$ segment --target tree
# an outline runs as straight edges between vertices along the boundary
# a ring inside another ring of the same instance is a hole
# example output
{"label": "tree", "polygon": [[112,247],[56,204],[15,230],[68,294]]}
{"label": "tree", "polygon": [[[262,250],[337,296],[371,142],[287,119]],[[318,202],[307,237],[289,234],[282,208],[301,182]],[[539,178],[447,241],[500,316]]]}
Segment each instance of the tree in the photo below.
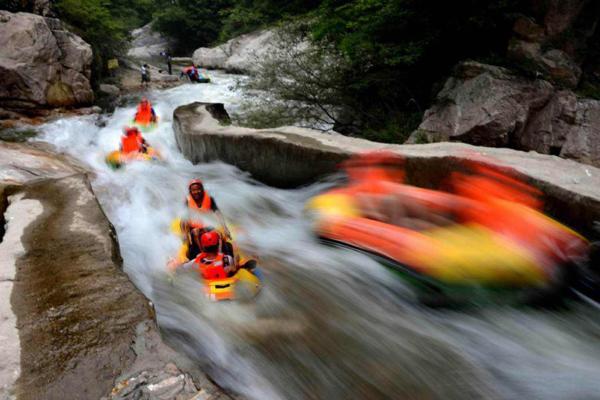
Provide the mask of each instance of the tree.
{"label": "tree", "polygon": [[159,8],[154,14],[155,22],[153,28],[176,40],[177,46],[176,51],[183,52],[189,52],[199,47],[213,44],[219,36],[222,26],[222,17],[220,11],[226,8],[230,5],[230,0],[204,0],[168,1],[162,0],[159,4]]}

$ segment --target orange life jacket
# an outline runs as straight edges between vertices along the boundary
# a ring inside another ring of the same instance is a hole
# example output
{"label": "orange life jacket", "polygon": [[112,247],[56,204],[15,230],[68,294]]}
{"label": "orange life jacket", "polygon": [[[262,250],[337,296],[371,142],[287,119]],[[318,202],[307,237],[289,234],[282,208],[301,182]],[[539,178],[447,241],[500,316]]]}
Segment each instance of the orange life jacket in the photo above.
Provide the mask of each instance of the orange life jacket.
{"label": "orange life jacket", "polygon": [[195,262],[198,267],[198,271],[203,279],[205,280],[226,279],[228,274],[225,272],[224,253],[210,254],[202,252],[195,258]]}
{"label": "orange life jacket", "polygon": [[137,112],[135,116],[135,122],[140,124],[143,125],[147,125],[153,122],[152,113],[152,107],[150,103],[148,102],[145,106],[141,104],[138,105]]}
{"label": "orange life jacket", "polygon": [[122,152],[126,154],[136,152],[140,152],[142,149],[142,137],[140,133],[132,135],[126,135],[121,137]]}
{"label": "orange life jacket", "polygon": [[191,195],[187,195],[187,204],[190,209],[192,209],[202,211],[207,211],[205,212],[211,211],[212,203],[211,197],[207,194],[209,193],[204,192],[204,195],[200,206],[198,206],[196,202],[192,197]]}

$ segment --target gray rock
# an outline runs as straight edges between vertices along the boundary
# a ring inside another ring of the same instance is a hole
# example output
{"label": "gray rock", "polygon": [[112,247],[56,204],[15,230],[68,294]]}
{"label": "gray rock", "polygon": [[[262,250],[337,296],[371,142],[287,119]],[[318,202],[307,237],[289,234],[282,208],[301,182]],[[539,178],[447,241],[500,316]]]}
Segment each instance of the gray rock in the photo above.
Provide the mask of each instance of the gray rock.
{"label": "gray rock", "polygon": [[33,3],[34,3],[33,8],[33,13],[36,14],[43,16],[53,16],[54,13],[52,9],[52,5],[51,0],[34,0]]}
{"label": "gray rock", "polygon": [[94,99],[90,84],[92,53],[91,47],[80,38],[64,29],[58,20],[27,13],[12,13],[0,10],[0,74],[4,80],[0,88],[0,103],[7,107],[22,109],[49,106],[77,106],[90,104]]}
{"label": "gray rock", "polygon": [[[600,167],[600,136],[599,129],[600,102],[595,100],[578,100],[576,95],[568,90],[557,90],[549,83],[543,80],[527,80],[499,67],[488,66],[471,62],[461,64],[438,95],[434,104],[425,114],[423,121],[406,143],[456,141],[493,147],[510,147],[570,158]],[[520,41],[528,46],[537,44]]]}
{"label": "gray rock", "polygon": [[547,154],[559,155],[567,137],[572,127],[575,122],[577,109],[577,98],[573,93],[567,90],[563,90],[556,93],[548,103],[542,109],[530,116],[526,126],[520,136],[516,138],[519,147],[523,149],[534,150],[540,153]]}
{"label": "gray rock", "polygon": [[177,82],[179,81],[179,77],[176,75],[170,75],[162,73],[160,74],[155,75],[156,79],[163,82]]}
{"label": "gray rock", "polygon": [[99,91],[108,95],[114,96],[118,96],[120,94],[120,90],[117,86],[108,84],[100,84],[99,87]]}
{"label": "gray rock", "polygon": [[508,69],[472,62],[466,62],[459,65],[455,72],[438,95],[434,104],[425,114],[423,120],[418,129],[409,139],[408,143],[415,143],[420,135],[425,135],[428,142],[447,141],[460,141],[477,145],[498,147],[509,145],[511,137],[520,134],[531,111],[542,107],[550,98],[553,93],[553,86],[544,80],[528,80],[512,74]]}
{"label": "gray rock", "polygon": [[572,89],[578,85],[582,72],[581,68],[575,62],[568,54],[561,50],[553,49],[546,52],[537,60],[552,81]]}
{"label": "gray rock", "polygon": [[257,61],[263,58],[276,48],[274,41],[275,32],[271,30],[263,30],[239,36],[230,40],[223,44],[213,48],[199,48],[193,54],[193,60],[194,64],[207,68],[211,68],[222,69],[233,72],[249,73],[257,69]]}
{"label": "gray rock", "polygon": [[131,46],[127,53],[128,56],[134,58],[144,60],[159,57],[161,52],[168,50],[171,46],[170,40],[164,37],[159,33],[152,30],[152,23],[149,23],[142,27],[134,30],[131,32],[132,38]]}
{"label": "gray rock", "polygon": [[161,381],[157,383],[148,385],[145,389],[150,396],[151,400],[169,400],[174,398],[184,389],[185,379],[184,375],[180,375],[175,377],[170,377]]}
{"label": "gray rock", "polygon": [[216,396],[213,396],[207,392],[203,390],[202,390],[188,400],[211,400],[215,399]]}
{"label": "gray rock", "polygon": [[560,154],[563,157],[570,158],[593,165],[600,166],[600,101],[587,99],[577,101],[577,106],[574,123],[569,128],[565,142]]}

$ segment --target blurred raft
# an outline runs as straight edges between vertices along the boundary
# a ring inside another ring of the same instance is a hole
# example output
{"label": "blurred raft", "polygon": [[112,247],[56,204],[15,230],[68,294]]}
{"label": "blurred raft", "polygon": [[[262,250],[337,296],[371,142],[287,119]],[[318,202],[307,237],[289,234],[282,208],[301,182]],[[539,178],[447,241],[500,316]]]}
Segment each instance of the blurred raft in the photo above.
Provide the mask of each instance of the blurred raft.
{"label": "blurred raft", "polygon": [[359,250],[373,256],[413,285],[422,301],[433,304],[488,299],[526,303],[555,300],[563,296],[565,291],[573,282],[587,259],[590,246],[585,238],[541,212],[541,192],[518,179],[511,170],[493,168],[479,161],[464,164],[462,170],[451,175],[443,190],[431,190],[404,184],[403,159],[392,152],[365,153],[342,164],[349,180],[345,186],[330,190],[311,199],[305,207],[313,220],[314,231],[326,242]]}

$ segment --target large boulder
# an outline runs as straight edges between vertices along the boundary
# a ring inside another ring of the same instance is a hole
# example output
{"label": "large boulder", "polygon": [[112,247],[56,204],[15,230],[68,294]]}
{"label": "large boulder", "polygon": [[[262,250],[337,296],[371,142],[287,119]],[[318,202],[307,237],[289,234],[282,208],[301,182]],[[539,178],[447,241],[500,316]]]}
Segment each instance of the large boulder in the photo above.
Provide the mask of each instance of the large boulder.
{"label": "large boulder", "polygon": [[409,138],[408,143],[454,141],[493,147],[510,147],[569,158],[600,167],[600,101],[588,99],[579,99],[572,91],[555,89],[548,81],[527,79],[511,73],[503,68],[468,62],[460,65],[438,95],[433,106],[427,110],[419,127]]}
{"label": "large boulder", "polygon": [[386,149],[406,157],[406,173],[409,182],[426,187],[438,187],[463,161],[474,160],[511,168],[545,193],[547,211],[562,220],[587,233],[594,233],[594,221],[600,220],[600,169],[556,157],[507,149],[483,148],[460,143],[436,143],[424,145],[395,145],[379,143],[335,134],[325,134],[319,131],[289,127],[259,130],[239,127],[219,123],[215,111],[221,107],[201,103],[193,103],[174,110],[173,122],[177,144],[185,157],[195,163],[218,159],[236,166],[250,173],[256,178],[268,184],[287,187],[309,183],[321,176],[335,171],[338,163],[356,153],[368,150]]}
{"label": "large boulder", "polygon": [[561,150],[561,156],[597,166],[600,166],[600,101],[588,99],[584,99],[577,102],[577,106],[574,123],[569,128],[564,145]]}
{"label": "large boulder", "polygon": [[3,81],[0,87],[0,106],[8,108],[24,109],[40,107],[81,106],[91,104],[94,98],[90,84],[92,55],[91,46],[72,33],[65,30],[59,20],[26,13],[12,13],[0,10],[0,75]]}
{"label": "large boulder", "polygon": [[242,35],[230,40],[223,44],[213,48],[199,48],[193,54],[193,63],[208,68],[223,69],[232,72],[245,73],[252,72],[256,67],[257,60],[259,60],[275,48],[273,40],[275,33],[271,30],[264,30]]}
{"label": "large boulder", "polygon": [[409,139],[409,143],[420,141],[434,142],[441,141],[459,141],[483,146],[504,147],[509,145],[512,137],[520,135],[531,112],[544,106],[552,96],[554,89],[550,83],[542,80],[531,80],[512,74],[508,69],[472,62],[460,64],[437,97],[434,104],[425,114],[423,120],[418,129]]}
{"label": "large boulder", "polygon": [[152,23],[148,23],[142,27],[134,30],[131,32],[132,40],[131,45],[127,53],[128,56],[133,58],[145,60],[160,57],[162,52],[168,51],[172,44],[171,41],[152,29]]}

